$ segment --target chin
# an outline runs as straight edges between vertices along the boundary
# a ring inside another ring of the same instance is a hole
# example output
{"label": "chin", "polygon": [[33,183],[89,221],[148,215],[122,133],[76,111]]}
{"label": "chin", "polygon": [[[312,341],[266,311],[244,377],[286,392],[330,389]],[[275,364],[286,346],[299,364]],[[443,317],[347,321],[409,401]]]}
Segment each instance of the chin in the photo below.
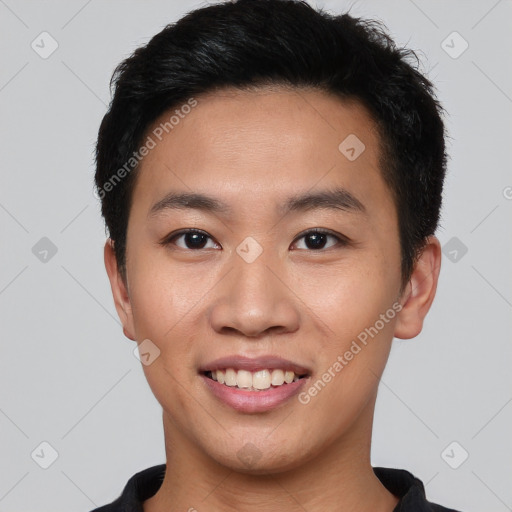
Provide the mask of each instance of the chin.
{"label": "chin", "polygon": [[[277,447],[275,444],[260,442],[256,444],[250,441],[239,444],[237,449],[230,449],[226,452],[218,453],[210,453],[210,457],[223,466],[239,473],[250,475],[256,475],[275,474],[297,469],[315,455],[300,453],[304,448],[299,442],[297,446],[285,446],[281,442]],[[230,448],[236,444],[232,441]]]}

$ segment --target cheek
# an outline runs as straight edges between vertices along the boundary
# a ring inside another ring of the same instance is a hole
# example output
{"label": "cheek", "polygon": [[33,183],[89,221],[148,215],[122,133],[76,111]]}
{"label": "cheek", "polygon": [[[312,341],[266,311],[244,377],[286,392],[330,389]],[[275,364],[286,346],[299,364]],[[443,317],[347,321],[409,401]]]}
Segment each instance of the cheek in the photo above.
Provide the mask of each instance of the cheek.
{"label": "cheek", "polygon": [[158,280],[152,279],[143,280],[142,274],[140,280],[134,285],[131,300],[135,332],[136,331],[137,339],[143,339],[148,338],[152,340],[156,343],[160,343],[167,337],[167,333],[172,327],[174,322],[176,307],[179,302],[176,289],[167,285],[166,281],[162,279]]}
{"label": "cheek", "polygon": [[172,276],[163,274],[154,267],[150,273],[140,274],[138,279],[134,284],[134,290],[132,301],[135,332],[138,340],[150,340],[152,349],[158,355],[149,365],[141,365],[147,381],[156,399],[165,411],[188,411],[191,407],[189,395],[194,384],[195,370],[191,363],[191,349],[193,341],[187,314],[194,305],[186,302],[187,288],[183,289]]}
{"label": "cheek", "polygon": [[160,383],[173,382],[173,378],[179,378],[179,384],[191,378],[192,356],[191,348],[198,339],[194,340],[194,316],[201,306],[201,300],[208,286],[208,282],[200,281],[199,272],[191,273],[177,270],[159,250],[155,255],[148,251],[144,254],[135,254],[131,261],[131,266],[128,270],[130,277],[130,296],[136,338],[140,341],[148,339],[155,345],[160,352],[154,364],[144,367],[147,379],[156,395]]}
{"label": "cheek", "polygon": [[386,271],[381,263],[371,256],[357,255],[339,265],[323,270],[317,270],[309,277],[302,277],[294,280],[301,289],[297,290],[300,297],[304,297],[304,302],[326,326],[330,336],[342,340],[346,340],[350,337],[357,336],[361,330],[374,324],[380,314],[385,312],[392,304],[395,298],[394,291],[398,286],[398,275],[394,276],[392,272]]}
{"label": "cheek", "polygon": [[195,306],[205,289],[197,287],[186,272],[177,272],[176,268],[158,251],[156,255],[148,253],[132,259],[131,266],[128,270],[130,277],[130,292],[134,323],[137,339],[151,338],[163,342],[172,336],[174,332],[179,328],[179,324]]}
{"label": "cheek", "polygon": [[312,398],[313,407],[319,416],[329,415],[332,407],[343,406],[348,418],[355,417],[375,391],[388,357],[396,320],[396,310],[392,307],[395,301],[394,291],[398,282],[399,275],[385,270],[383,260],[375,256],[361,256],[339,270],[325,275],[316,275],[315,286],[310,288],[307,305],[316,313],[311,318],[319,318],[317,326],[326,326],[323,330],[325,335],[315,341],[318,366],[318,374],[312,384],[317,389],[310,389],[314,396],[318,392],[319,400]]}

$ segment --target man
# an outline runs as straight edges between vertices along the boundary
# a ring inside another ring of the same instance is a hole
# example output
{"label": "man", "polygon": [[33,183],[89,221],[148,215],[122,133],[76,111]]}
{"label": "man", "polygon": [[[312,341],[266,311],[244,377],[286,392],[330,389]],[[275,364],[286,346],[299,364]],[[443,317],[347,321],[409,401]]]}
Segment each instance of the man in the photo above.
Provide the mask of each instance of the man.
{"label": "man", "polygon": [[376,23],[316,11],[304,2],[289,0],[240,0],[196,10],[162,31],[118,67],[114,75],[115,95],[98,135],[96,183],[110,237],[105,246],[105,264],[125,336],[138,343],[146,379],[162,407],[167,463],[134,474],[117,500],[97,511],[313,511],[449,511],[426,500],[422,483],[407,471],[370,466],[372,422],[378,386],[394,337],[408,339],[418,335],[434,298],[440,269],[440,243],[434,235],[438,223],[446,161],[442,112],[429,81],[407,62],[412,53],[398,48]]}

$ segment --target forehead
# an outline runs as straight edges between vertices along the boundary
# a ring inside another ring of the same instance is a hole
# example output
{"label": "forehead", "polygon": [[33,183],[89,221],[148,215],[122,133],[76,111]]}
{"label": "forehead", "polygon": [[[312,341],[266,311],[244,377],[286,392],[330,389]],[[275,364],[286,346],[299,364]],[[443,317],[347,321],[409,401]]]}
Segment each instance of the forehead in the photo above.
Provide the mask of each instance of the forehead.
{"label": "forehead", "polygon": [[341,186],[351,191],[356,197],[363,196],[371,201],[376,201],[379,194],[390,195],[382,179],[379,167],[379,138],[375,123],[365,108],[358,102],[345,100],[314,89],[300,89],[274,86],[250,90],[226,89],[198,96],[194,108],[182,108],[178,105],[161,115],[145,134],[154,140],[155,146],[144,159],[138,173],[135,195],[146,203],[160,199],[163,193],[177,188],[182,191],[219,192],[227,202],[245,197],[246,202],[269,199],[271,194],[276,201],[315,188]]}

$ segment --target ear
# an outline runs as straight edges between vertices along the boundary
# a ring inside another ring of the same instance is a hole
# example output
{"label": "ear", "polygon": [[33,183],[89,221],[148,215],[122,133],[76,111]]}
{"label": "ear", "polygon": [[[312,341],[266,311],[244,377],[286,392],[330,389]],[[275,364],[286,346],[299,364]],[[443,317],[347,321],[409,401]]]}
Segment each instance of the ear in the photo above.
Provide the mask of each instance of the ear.
{"label": "ear", "polygon": [[113,297],[116,309],[123,326],[123,332],[130,340],[135,341],[135,334],[132,309],[128,291],[127,285],[119,272],[114,250],[114,242],[108,237],[104,247],[104,260],[106,269],[110,282]]}
{"label": "ear", "polygon": [[403,339],[408,339],[413,338],[421,332],[423,326],[423,322],[430,308],[435,296],[440,271],[441,261],[441,248],[439,240],[434,236],[429,236],[423,250],[416,263],[410,280],[401,298],[402,310],[398,313],[394,336]]}

